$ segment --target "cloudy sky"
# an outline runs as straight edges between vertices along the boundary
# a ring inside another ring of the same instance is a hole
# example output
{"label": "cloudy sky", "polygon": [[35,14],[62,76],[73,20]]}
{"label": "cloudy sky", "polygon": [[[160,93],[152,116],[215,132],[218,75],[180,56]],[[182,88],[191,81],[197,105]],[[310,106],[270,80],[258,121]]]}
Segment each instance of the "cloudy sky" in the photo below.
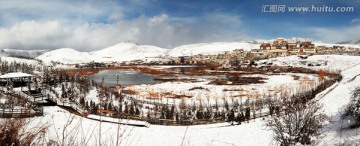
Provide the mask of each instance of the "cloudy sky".
{"label": "cloudy sky", "polygon": [[[45,0],[0,0],[0,48],[29,49],[52,49],[68,47],[83,51],[97,50],[125,41],[135,42],[139,44],[154,45],[166,48],[170,48],[185,44],[221,41],[235,41],[255,39],[270,39],[278,37],[302,37],[311,38],[327,42],[335,42],[360,39],[360,0],[253,0],[135,0]],[[353,12],[289,12],[287,8],[295,6],[313,6],[321,7],[326,6],[336,7],[354,7]],[[286,11],[270,12],[270,5],[286,5]]]}

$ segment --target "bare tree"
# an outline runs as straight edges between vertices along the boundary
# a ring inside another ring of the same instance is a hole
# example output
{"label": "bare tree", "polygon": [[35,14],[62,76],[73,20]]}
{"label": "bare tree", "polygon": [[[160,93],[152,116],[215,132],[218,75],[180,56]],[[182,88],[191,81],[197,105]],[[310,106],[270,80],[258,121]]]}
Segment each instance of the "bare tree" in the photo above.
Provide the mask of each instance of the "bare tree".
{"label": "bare tree", "polygon": [[[59,145],[66,146],[74,145],[77,143],[76,138],[79,132],[79,127],[80,129],[81,124],[80,120],[75,120],[76,115],[69,114],[69,117],[68,117],[66,122],[62,128],[60,130],[61,133],[59,135],[55,126],[54,126],[56,133],[57,142],[55,142]],[[71,127],[72,124],[75,124],[75,127]],[[56,121],[54,119],[53,122],[55,122]],[[52,125],[57,125],[55,123]]]}
{"label": "bare tree", "polygon": [[319,104],[317,100],[310,100],[306,102],[306,100],[295,97],[288,97],[280,103],[280,108],[282,109],[280,115],[273,116],[267,120],[266,125],[268,127],[275,133],[273,139],[279,144],[285,146],[299,144],[314,144],[314,139],[321,135],[320,130],[323,126],[324,120],[327,118],[320,112],[321,104]]}
{"label": "bare tree", "polygon": [[11,119],[2,119],[0,122],[0,145],[3,146],[11,146],[30,145],[36,143],[41,145],[45,145],[45,139],[44,137],[46,133],[46,129],[48,128],[48,124],[38,124],[38,126],[29,126],[29,120],[20,118],[13,118]]}

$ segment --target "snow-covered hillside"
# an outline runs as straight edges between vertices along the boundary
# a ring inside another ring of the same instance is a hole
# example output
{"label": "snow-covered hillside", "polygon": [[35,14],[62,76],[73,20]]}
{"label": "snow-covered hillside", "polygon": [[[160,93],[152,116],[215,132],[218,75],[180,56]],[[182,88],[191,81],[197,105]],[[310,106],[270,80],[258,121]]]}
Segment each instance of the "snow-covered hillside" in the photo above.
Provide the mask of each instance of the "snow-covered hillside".
{"label": "snow-covered hillside", "polygon": [[4,56],[17,57],[34,58],[48,51],[49,50],[26,50],[10,49],[1,49],[0,54],[0,56]]}
{"label": "snow-covered hillside", "polygon": [[[66,48],[59,49],[47,52],[37,57],[37,59],[47,62],[53,61],[56,62],[60,62],[65,64],[69,64],[84,63],[93,61],[98,62],[128,61],[135,60],[150,60],[162,56],[176,57],[181,56],[190,56],[200,54],[209,55],[213,55],[223,53],[227,51],[232,51],[236,49],[243,49],[246,51],[259,48],[260,43],[267,41],[265,40],[252,40],[254,41],[234,42],[223,42],[205,43],[185,45],[179,46],[172,49],[166,49],[154,46],[146,45],[139,45],[134,43],[124,42],[109,47],[101,50],[90,52],[80,52],[74,49]],[[335,45],[339,45],[352,48],[360,48],[360,45],[348,44],[329,44],[304,38],[292,38],[291,40],[306,41],[310,40],[313,41],[316,46],[326,46],[331,47]]]}
{"label": "snow-covered hillside", "polygon": [[56,62],[60,62],[65,64],[84,63],[93,61],[100,62],[125,61],[149,59],[162,56],[168,56],[172,57],[183,56],[188,56],[200,54],[216,54],[223,53],[226,51],[231,51],[237,49],[241,49],[248,50],[258,48],[259,44],[248,42],[224,42],[208,43],[185,45],[181,46],[170,49],[166,49],[154,46],[146,45],[138,45],[134,43],[123,42],[107,48],[101,50],[90,52],[80,52],[73,49],[68,48],[64,48],[51,51],[43,54],[37,57],[37,59],[47,62],[53,61]]}
{"label": "snow-covered hillside", "polygon": [[90,52],[89,54],[93,57],[94,57],[100,61],[106,62],[111,61],[125,61],[142,59],[151,58],[157,57],[165,55],[168,50],[166,49],[154,46],[144,45],[138,45],[134,43],[120,43],[115,45],[98,51]]}
{"label": "snow-covered hillside", "polygon": [[231,51],[237,49],[243,49],[246,51],[250,51],[248,50],[259,48],[260,44],[245,42],[218,42],[214,43],[207,43],[197,44],[185,45],[173,48],[172,50],[168,52],[168,55],[172,57],[183,56],[190,56],[200,54],[210,55],[222,53],[226,51]]}
{"label": "snow-covered hillside", "polygon": [[13,57],[0,57],[2,61],[12,62],[23,63],[34,65],[38,65],[40,63],[36,60],[30,59],[21,58]]}
{"label": "snow-covered hillside", "polygon": [[293,56],[280,57],[263,60],[257,61],[257,63],[261,66],[270,64],[278,66],[290,66],[301,67],[317,69],[321,69],[331,71],[342,70],[346,69],[355,65],[359,65],[360,64],[360,60],[358,56],[335,55],[318,55],[310,56],[306,59],[302,59],[297,56],[293,55]]}
{"label": "snow-covered hillside", "polygon": [[355,44],[360,45],[360,40],[350,40],[348,41],[344,41],[336,43],[337,44]]}
{"label": "snow-covered hillside", "polygon": [[98,62],[126,61],[141,59],[147,59],[151,58],[158,57],[165,54],[169,50],[153,46],[142,45],[138,45],[134,43],[120,43],[115,45],[98,51],[88,52],[80,52],[74,49],[69,48],[65,48],[59,49],[44,53],[36,58],[45,62],[49,62],[53,61],[56,62],[60,62],[66,64],[85,63],[93,61]]}
{"label": "snow-covered hillside", "polygon": [[94,58],[87,52],[80,52],[74,49],[68,48],[60,48],[62,49],[58,49],[48,52],[47,52],[35,58],[41,60],[44,62],[51,62],[51,61],[64,63],[65,64],[81,63],[90,62],[92,61],[96,58]]}

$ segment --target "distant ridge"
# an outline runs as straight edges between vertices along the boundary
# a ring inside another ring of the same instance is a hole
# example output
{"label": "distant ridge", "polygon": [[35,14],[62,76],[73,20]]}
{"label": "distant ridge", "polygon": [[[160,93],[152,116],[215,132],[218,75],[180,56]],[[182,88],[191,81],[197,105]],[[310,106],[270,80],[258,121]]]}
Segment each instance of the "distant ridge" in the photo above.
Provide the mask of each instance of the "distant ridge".
{"label": "distant ridge", "polygon": [[142,45],[138,45],[134,43],[124,42],[117,44],[101,50],[89,52],[81,52],[71,48],[63,48],[50,51],[43,54],[35,58],[46,62],[58,62],[66,64],[86,63],[94,61],[97,62],[105,62],[122,61],[126,61],[142,59],[161,56],[165,54],[169,50],[154,46]]}
{"label": "distant ridge", "polygon": [[11,49],[1,49],[0,52],[0,56],[14,57],[25,58],[31,58],[31,59],[35,58],[40,55],[44,53],[50,51],[48,50],[27,50]]}
{"label": "distant ridge", "polygon": [[349,44],[360,45],[360,40],[351,40],[347,41],[338,42],[335,44]]}
{"label": "distant ridge", "polygon": [[[118,62],[136,60],[145,60],[150,61],[156,58],[163,57],[167,56],[168,57],[191,56],[200,54],[207,55],[214,55],[238,49],[243,49],[246,51],[253,49],[258,49],[261,43],[266,42],[271,42],[275,40],[275,39],[271,40],[254,40],[234,42],[221,42],[203,43],[195,44],[183,45],[170,49],[161,48],[156,46],[146,45],[141,45],[131,42],[122,42],[117,44],[100,50],[89,52],[81,52],[71,48],[63,48],[50,51],[42,54],[35,58],[47,63],[52,61],[67,64],[87,63],[92,61],[99,62]],[[296,40],[300,42],[309,41],[313,42],[316,46],[326,46],[331,47],[338,44],[333,44],[325,43],[308,38],[298,38],[294,37],[286,40]],[[351,43],[356,43],[359,41],[353,41],[351,42],[342,42],[341,46],[342,45],[346,47],[353,47],[360,48],[360,44],[348,44]]]}

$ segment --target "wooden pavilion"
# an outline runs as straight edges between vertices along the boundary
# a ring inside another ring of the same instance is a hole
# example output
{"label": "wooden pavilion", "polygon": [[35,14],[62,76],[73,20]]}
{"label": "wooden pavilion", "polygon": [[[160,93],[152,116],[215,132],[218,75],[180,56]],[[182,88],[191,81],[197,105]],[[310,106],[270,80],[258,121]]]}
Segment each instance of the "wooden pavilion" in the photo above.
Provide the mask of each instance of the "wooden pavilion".
{"label": "wooden pavilion", "polygon": [[19,72],[15,72],[13,73],[8,73],[0,76],[0,85],[1,87],[5,87],[12,86],[13,88],[20,87],[25,87],[29,85],[32,81],[32,78],[35,76],[30,74]]}

